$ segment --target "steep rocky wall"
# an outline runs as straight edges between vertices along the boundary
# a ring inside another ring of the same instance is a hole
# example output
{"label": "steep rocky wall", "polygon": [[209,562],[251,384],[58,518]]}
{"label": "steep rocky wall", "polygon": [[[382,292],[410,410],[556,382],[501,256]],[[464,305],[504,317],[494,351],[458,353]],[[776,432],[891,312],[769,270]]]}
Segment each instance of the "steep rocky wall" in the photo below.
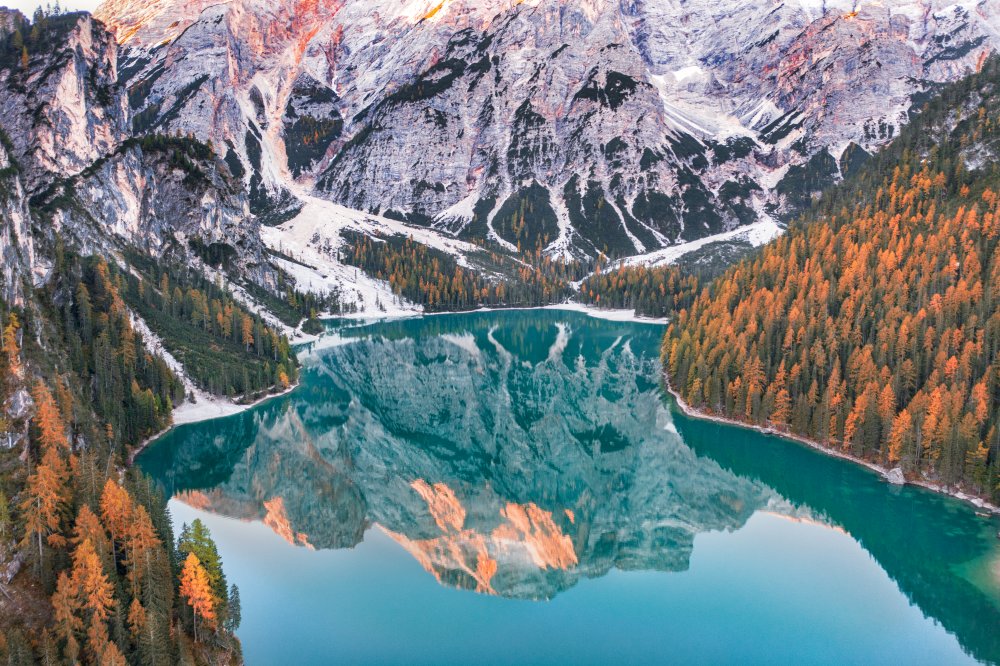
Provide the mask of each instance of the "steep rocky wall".
{"label": "steep rocky wall", "polygon": [[[209,6],[200,2],[111,0],[99,10],[129,54],[124,70],[135,112],[151,128],[188,131],[221,147],[251,193],[251,207],[262,220],[280,220],[294,210],[292,179],[342,204],[401,216],[454,233],[490,238],[510,248],[541,238],[550,253],[633,254],[717,233],[771,214],[788,217],[843,171],[845,154],[855,161],[891,138],[906,119],[913,97],[974,67],[999,41],[1000,9],[994,0],[909,0],[894,3],[745,1],[724,3],[659,0],[466,0],[395,2],[389,0],[241,1]],[[518,237],[520,201],[532,200],[526,224],[537,226]]]}

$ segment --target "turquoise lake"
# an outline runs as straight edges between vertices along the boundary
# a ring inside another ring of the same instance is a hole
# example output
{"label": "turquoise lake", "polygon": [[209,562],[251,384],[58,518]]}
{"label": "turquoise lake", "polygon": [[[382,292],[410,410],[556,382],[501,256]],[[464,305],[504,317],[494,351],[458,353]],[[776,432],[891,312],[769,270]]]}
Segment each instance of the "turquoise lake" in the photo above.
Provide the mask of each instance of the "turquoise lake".
{"label": "turquoise lake", "polygon": [[972,506],[919,489],[892,487],[868,470],[780,438],[684,417],[659,387],[661,325],[597,320],[578,313],[546,310],[445,315],[373,324],[340,322],[301,355],[304,366],[300,388],[237,416],[177,428],[150,447],[137,461],[169,494],[175,527],[201,517],[218,543],[229,581],[239,585],[243,608],[242,641],[247,664],[399,663],[404,664],[537,663],[941,664],[1000,663],[1000,520],[978,516]]}

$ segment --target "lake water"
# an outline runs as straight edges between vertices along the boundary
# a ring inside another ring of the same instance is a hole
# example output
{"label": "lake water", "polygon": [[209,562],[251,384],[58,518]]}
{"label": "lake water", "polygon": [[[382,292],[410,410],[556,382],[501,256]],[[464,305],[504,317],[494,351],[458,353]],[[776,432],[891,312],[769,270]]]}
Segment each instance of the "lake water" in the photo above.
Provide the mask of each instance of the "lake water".
{"label": "lake water", "polygon": [[149,449],[138,461],[169,492],[175,524],[202,518],[217,540],[229,579],[240,586],[243,608],[242,642],[248,664],[369,663],[886,663],[952,664],[1000,661],[1000,521],[978,517],[971,506],[915,488],[893,488],[865,469],[775,437],[687,418],[674,410],[658,386],[660,325],[599,321],[573,312],[520,311],[441,316],[375,324],[342,323],[303,354],[302,387],[240,416],[177,428]]}

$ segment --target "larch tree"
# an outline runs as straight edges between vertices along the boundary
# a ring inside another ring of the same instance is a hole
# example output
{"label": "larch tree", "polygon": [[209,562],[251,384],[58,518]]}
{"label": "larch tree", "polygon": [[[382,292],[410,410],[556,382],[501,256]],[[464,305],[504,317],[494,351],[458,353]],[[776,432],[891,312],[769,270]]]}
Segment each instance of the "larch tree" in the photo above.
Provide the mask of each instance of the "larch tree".
{"label": "larch tree", "polygon": [[66,435],[66,430],[60,410],[46,384],[40,378],[35,384],[32,391],[32,395],[35,405],[36,412],[33,420],[39,433],[39,444],[43,450],[54,449],[69,450],[69,442]]}
{"label": "larch tree", "polygon": [[194,629],[195,641],[199,640],[198,627],[199,618],[204,626],[214,630],[216,617],[215,610],[215,597],[207,573],[196,555],[192,552],[188,554],[181,572],[179,593],[184,598],[192,609],[194,618]]}
{"label": "larch tree", "polygon": [[23,499],[20,506],[24,523],[24,535],[20,545],[36,555],[36,567],[40,578],[44,576],[44,556],[46,547],[60,547],[66,544],[66,540],[62,533],[64,521],[69,513],[69,469],[56,448],[48,448],[44,453],[41,461],[27,480]]}

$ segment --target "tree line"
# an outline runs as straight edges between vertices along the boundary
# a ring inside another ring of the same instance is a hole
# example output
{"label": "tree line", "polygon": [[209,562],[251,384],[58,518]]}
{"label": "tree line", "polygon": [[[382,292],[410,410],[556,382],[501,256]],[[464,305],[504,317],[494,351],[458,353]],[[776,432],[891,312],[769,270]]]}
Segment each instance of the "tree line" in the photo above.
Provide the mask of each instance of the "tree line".
{"label": "tree line", "polygon": [[603,308],[636,310],[636,315],[659,318],[690,306],[701,289],[702,281],[699,276],[676,266],[651,267],[620,264],[616,267],[605,269],[598,263],[597,270],[580,284],[579,294],[581,302]]}
{"label": "tree line", "polygon": [[[298,379],[298,363],[287,337],[236,301],[223,285],[187,268],[170,265],[158,267],[137,260],[132,263],[138,267],[135,273],[121,274],[124,299],[162,339],[165,347],[185,368],[191,378],[201,389],[216,395],[252,398],[268,392],[286,389]],[[151,274],[157,276],[154,282],[148,278]]]}
{"label": "tree line", "polygon": [[430,311],[452,311],[486,307],[525,307],[540,306],[564,301],[573,293],[568,282],[581,271],[577,265],[552,259],[538,252],[530,256],[532,261],[517,261],[491,253],[488,260],[506,277],[490,280],[477,271],[463,267],[451,256],[416,242],[411,238],[396,237],[374,238],[361,234],[351,234],[344,261],[363,270],[377,279],[388,282],[394,293],[423,306]]}

